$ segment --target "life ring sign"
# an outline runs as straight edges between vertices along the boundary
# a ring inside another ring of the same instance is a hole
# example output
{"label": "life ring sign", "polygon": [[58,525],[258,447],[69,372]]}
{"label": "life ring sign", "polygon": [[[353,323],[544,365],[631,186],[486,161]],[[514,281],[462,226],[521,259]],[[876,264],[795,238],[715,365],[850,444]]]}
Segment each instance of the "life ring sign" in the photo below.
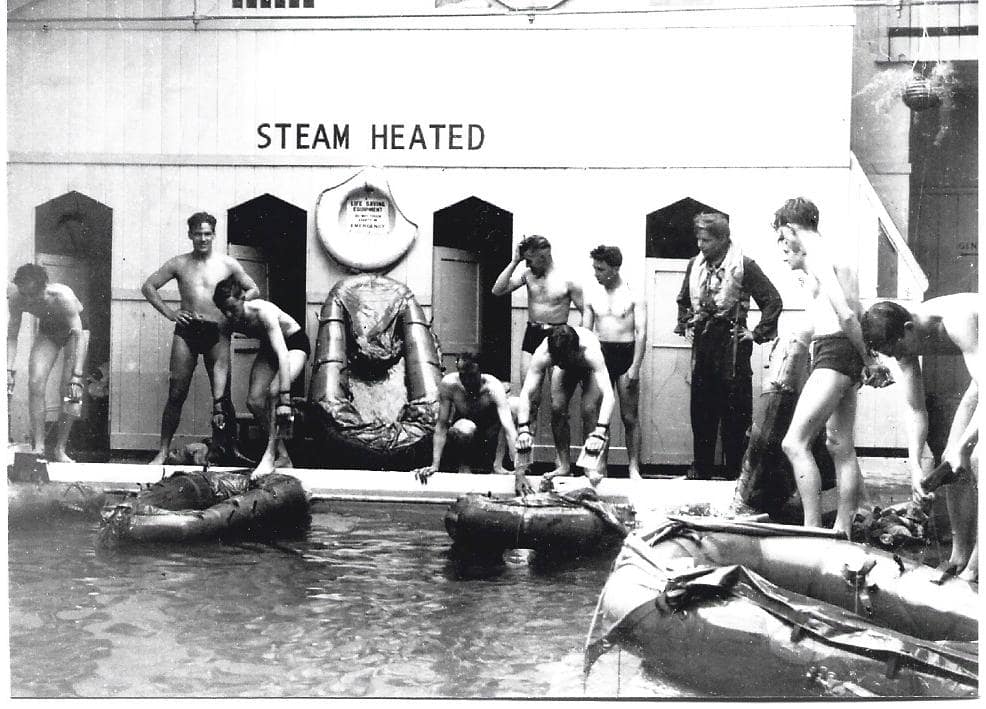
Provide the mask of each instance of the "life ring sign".
{"label": "life ring sign", "polygon": [[397,205],[386,180],[378,169],[365,168],[337,186],[324,190],[317,199],[315,219],[317,235],[324,248],[335,261],[355,272],[383,272],[390,268],[406,254],[417,237],[418,226],[406,218]]}

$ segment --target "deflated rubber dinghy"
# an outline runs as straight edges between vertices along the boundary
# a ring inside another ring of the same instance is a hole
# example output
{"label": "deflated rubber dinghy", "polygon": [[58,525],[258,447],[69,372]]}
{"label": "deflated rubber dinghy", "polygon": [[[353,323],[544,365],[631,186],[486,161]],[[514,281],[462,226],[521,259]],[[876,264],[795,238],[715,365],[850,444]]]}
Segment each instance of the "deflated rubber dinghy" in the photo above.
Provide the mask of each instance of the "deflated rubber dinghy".
{"label": "deflated rubber dinghy", "polygon": [[600,502],[591,491],[579,490],[564,495],[553,492],[535,494],[508,499],[499,499],[477,494],[465,495],[452,504],[445,516],[445,526],[449,535],[461,549],[495,553],[510,549],[531,549],[550,555],[581,553],[614,546],[621,541],[635,520],[632,506]]}
{"label": "deflated rubber dinghy", "polygon": [[662,679],[703,694],[720,697],[973,697],[978,689],[978,585],[955,579],[936,586],[934,569],[902,560],[889,552],[824,536],[810,536],[808,529],[700,518],[674,518],[646,534],[628,536],[599,599],[586,647],[585,672],[614,643],[640,657]]}
{"label": "deflated rubber dinghy", "polygon": [[102,492],[79,482],[50,482],[46,462],[36,454],[15,452],[13,465],[8,466],[8,526],[13,527],[35,523],[45,523],[54,518],[73,516],[97,520],[100,512],[108,497]]}
{"label": "deflated rubber dinghy", "polygon": [[442,373],[438,344],[421,307],[407,286],[385,276],[362,274],[343,279],[332,288],[322,308],[306,412],[306,428],[316,444],[323,443],[323,467],[351,467],[360,469],[407,470],[430,461],[432,436],[437,418],[437,392]]}
{"label": "deflated rubber dinghy", "polygon": [[199,471],[178,472],[121,503],[105,507],[101,513],[102,523],[99,533],[99,543],[107,545],[126,542],[138,543],[183,542],[246,536],[270,537],[293,532],[306,526],[310,519],[307,496],[299,480],[289,475],[271,473],[250,482],[248,470],[231,472]]}

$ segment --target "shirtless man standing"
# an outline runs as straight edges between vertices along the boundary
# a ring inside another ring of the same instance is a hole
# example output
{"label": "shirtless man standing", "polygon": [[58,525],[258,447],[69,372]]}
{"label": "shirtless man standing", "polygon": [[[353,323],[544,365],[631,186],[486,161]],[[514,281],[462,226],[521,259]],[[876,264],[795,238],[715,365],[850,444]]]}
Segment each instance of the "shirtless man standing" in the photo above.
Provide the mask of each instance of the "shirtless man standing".
{"label": "shirtless man standing", "polygon": [[931,496],[921,487],[926,475],[921,466],[921,457],[928,439],[929,423],[920,356],[961,353],[972,380],[957,407],[941,459],[959,473],[954,481],[946,486],[946,502],[953,535],[952,553],[942,570],[969,581],[978,582],[978,538],[977,529],[978,447],[979,423],[978,378],[984,369],[979,349],[978,317],[981,297],[971,292],[933,298],[923,303],[907,308],[892,302],[880,302],[868,309],[861,322],[864,341],[876,352],[895,359],[899,365],[901,390],[907,410],[908,453],[912,472],[912,490],[915,501],[922,502]]}
{"label": "shirtless man standing", "polygon": [[[144,296],[157,311],[176,324],[171,350],[168,400],[162,416],[160,448],[150,464],[162,465],[168,456],[173,437],[179,423],[182,409],[199,356],[203,355],[215,405],[227,399],[223,388],[216,389],[215,365],[220,360],[228,362],[230,355],[229,334],[221,332],[222,315],[212,301],[216,284],[232,275],[243,288],[247,301],[260,295],[255,283],[236,260],[229,256],[215,253],[213,249],[216,219],[208,213],[198,212],[188,218],[188,237],[192,243],[192,251],[172,258],[147,278],[141,289]],[[157,291],[172,279],[177,281],[181,306],[176,310],[166,304]]]}
{"label": "shirtless man standing", "polygon": [[[583,295],[581,285],[558,271],[553,261],[550,242],[543,236],[534,235],[526,237],[518,244],[513,259],[498,276],[492,289],[492,295],[505,296],[525,284],[528,295],[528,321],[522,344],[520,378],[525,383],[535,350],[547,337],[553,326],[567,323],[572,303],[581,314],[583,307]],[[532,426],[532,434],[536,434],[537,416],[540,403],[540,394],[531,399],[530,422]],[[517,268],[522,261],[526,264],[524,269]]]}
{"label": "shirtless man standing", "polygon": [[623,280],[619,271],[623,258],[619,247],[600,245],[590,252],[595,278],[603,288],[587,296],[583,313],[582,327],[595,331],[598,336],[610,380],[619,395],[621,416],[626,434],[629,478],[641,480],[640,465],[641,434],[638,417],[641,365],[646,349],[647,305],[642,294],[632,292]]}
{"label": "shirtless man standing", "polygon": [[[449,438],[455,445],[459,473],[471,473],[474,466],[484,468],[491,465],[495,473],[506,473],[496,455],[501,452],[497,440],[503,435],[511,457],[516,461],[516,432],[505,388],[496,377],[481,372],[478,354],[464,351],[457,356],[457,372],[446,375],[439,385],[439,410],[433,438],[433,452],[432,465],[415,470],[415,477],[423,483],[438,470]],[[519,496],[532,491],[526,480],[524,468],[515,469],[515,491]]]}
{"label": "shirtless man standing", "polygon": [[14,389],[16,353],[23,312],[35,317],[38,323],[37,331],[29,357],[29,411],[33,441],[32,452],[41,457],[45,456],[45,400],[47,383],[59,352],[64,351],[60,388],[63,398],[63,409],[60,415],[53,460],[59,462],[75,462],[67,455],[66,447],[72,424],[77,417],[82,400],[84,368],[89,339],[89,331],[82,318],[83,306],[69,286],[48,282],[47,270],[35,264],[24,264],[16,270],[12,285],[8,287],[7,383],[8,405]]}
{"label": "shirtless man standing", "polygon": [[[603,353],[597,336],[586,328],[560,325],[551,329],[548,338],[535,350],[518,402],[517,450],[529,450],[533,443],[533,436],[530,425],[531,405],[539,391],[546,372],[551,371],[551,391],[552,423],[558,466],[542,477],[546,481],[560,475],[568,475],[571,466],[570,453],[570,432],[568,424],[568,407],[576,386],[583,385],[581,398],[583,430],[587,432],[583,450],[592,455],[602,454],[606,445],[615,399]],[[586,471],[591,484],[597,485],[604,475],[604,471]]]}
{"label": "shirtless man standing", "polygon": [[813,203],[803,197],[787,200],[775,214],[773,225],[786,261],[791,269],[802,273],[801,280],[810,297],[805,310],[813,330],[811,345],[811,371],[798,400],[789,429],[782,442],[782,448],[792,464],[804,511],[804,525],[821,527],[820,474],[811,449],[812,442],[823,426],[826,430],[826,446],[834,462],[839,497],[834,529],[848,536],[862,490],[862,479],[855,450],[853,433],[857,406],[857,391],[862,382],[883,386],[890,381],[864,343],[859,321],[860,307],[856,275],[850,267],[836,259],[837,250],[818,233],[819,211]]}

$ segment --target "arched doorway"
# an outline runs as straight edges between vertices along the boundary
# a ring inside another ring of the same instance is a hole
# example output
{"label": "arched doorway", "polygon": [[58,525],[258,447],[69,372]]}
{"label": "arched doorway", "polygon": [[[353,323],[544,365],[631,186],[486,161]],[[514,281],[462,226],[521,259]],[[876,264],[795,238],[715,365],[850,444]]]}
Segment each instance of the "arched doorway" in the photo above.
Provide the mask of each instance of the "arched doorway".
{"label": "arched doorway", "polygon": [[[227,235],[228,253],[240,262],[257,283],[261,291],[261,297],[274,303],[295,318],[307,332],[306,303],[306,269],[307,211],[269,194],[264,194],[227,210]],[[248,421],[252,419],[246,406],[250,366],[259,347],[258,340],[237,334],[232,339],[231,394],[238,418]],[[301,376],[292,386],[293,396],[303,396],[305,391],[305,377]]]}
{"label": "arched doorway", "polygon": [[726,212],[689,197],[686,197],[647,214],[645,222],[646,246],[646,263],[645,291],[648,304],[648,354],[643,361],[651,387],[659,395],[642,397],[640,414],[643,434],[641,457],[643,463],[663,465],[687,465],[692,459],[692,431],[688,416],[667,416],[668,411],[688,411],[690,401],[691,343],[673,333],[677,319],[676,301],[689,259],[698,253],[693,228],[693,217],[702,212]]}
{"label": "arched doorway", "polygon": [[434,245],[432,307],[434,328],[440,339],[443,350],[443,363],[448,371],[453,371],[455,355],[460,351],[473,350],[481,352],[484,370],[505,382],[510,380],[510,298],[495,298],[491,292],[497,275],[511,258],[513,217],[511,213],[474,196],[435,212],[433,226]]}
{"label": "arched doorway", "polygon": [[[83,304],[90,329],[90,338],[85,372],[86,382],[82,419],[73,427],[69,448],[83,459],[105,460],[109,452],[109,388],[112,216],[111,208],[77,191],[71,191],[35,207],[35,244],[36,262],[47,269],[50,281],[65,284],[72,288]],[[50,422],[58,419],[61,404],[58,373],[62,367],[60,355],[48,383],[46,417]]]}

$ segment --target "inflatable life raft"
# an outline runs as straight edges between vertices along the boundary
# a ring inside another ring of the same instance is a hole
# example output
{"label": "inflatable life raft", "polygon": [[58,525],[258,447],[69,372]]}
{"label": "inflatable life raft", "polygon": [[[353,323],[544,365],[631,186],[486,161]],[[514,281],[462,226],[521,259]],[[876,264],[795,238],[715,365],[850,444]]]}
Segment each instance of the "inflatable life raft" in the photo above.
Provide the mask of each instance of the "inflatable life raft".
{"label": "inflatable life raft", "polygon": [[447,510],[444,521],[447,532],[459,548],[486,553],[501,553],[507,549],[531,549],[551,555],[582,553],[614,546],[621,541],[635,520],[632,506],[604,503],[592,496],[548,492],[507,499],[499,499],[477,494],[464,495]]}
{"label": "inflatable life raft", "polygon": [[714,520],[678,517],[644,535],[629,535],[598,601],[585,652],[585,672],[614,643],[638,656],[664,680],[696,692],[719,697],[809,697],[842,696],[949,697],[976,696],[978,685],[978,585],[955,579],[936,586],[934,569],[904,561],[887,552],[846,541],[807,535],[810,530]]}
{"label": "inflatable life raft", "polygon": [[106,494],[87,485],[76,482],[53,482],[49,480],[46,461],[35,453],[14,452],[14,463],[7,468],[8,485],[8,523],[10,527],[48,521],[53,518],[78,516],[98,520],[99,514],[107,499]]}
{"label": "inflatable life raft", "polygon": [[430,461],[432,436],[437,418],[437,394],[442,372],[438,343],[420,305],[406,286],[385,276],[362,274],[343,279],[332,288],[322,308],[305,419],[311,438],[324,445],[323,457],[332,460],[332,467],[390,470],[407,470]]}
{"label": "inflatable life raft", "polygon": [[178,472],[121,503],[106,506],[101,513],[100,544],[109,545],[123,542],[146,543],[165,542],[169,543],[244,536],[276,536],[303,528],[310,520],[307,496],[299,480],[289,475],[273,473],[250,482],[248,470],[230,472],[198,471]]}

